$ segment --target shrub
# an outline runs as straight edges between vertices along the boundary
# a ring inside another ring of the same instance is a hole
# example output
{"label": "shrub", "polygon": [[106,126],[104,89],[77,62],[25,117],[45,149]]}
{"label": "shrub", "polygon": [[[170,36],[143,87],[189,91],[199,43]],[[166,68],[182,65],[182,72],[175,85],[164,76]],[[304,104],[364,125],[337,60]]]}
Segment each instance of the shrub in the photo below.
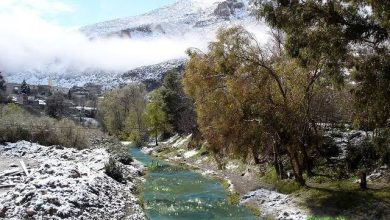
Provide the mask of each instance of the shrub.
{"label": "shrub", "polygon": [[55,119],[47,117],[40,117],[32,115],[15,104],[10,104],[6,105],[0,106],[0,143],[9,142],[15,142],[23,140],[37,143],[48,146],[53,145],[61,145],[67,147],[74,147],[80,149],[88,146],[88,142],[84,131],[72,121],[65,119],[59,121]]}
{"label": "shrub", "polygon": [[59,141],[63,146],[70,147],[74,147],[78,149],[82,149],[86,147],[88,144],[87,145],[87,140],[85,136],[83,130],[82,132],[81,127],[77,126],[74,122],[69,120],[64,119],[60,121],[59,120],[57,132],[59,132],[57,136],[59,137]]}
{"label": "shrub", "polygon": [[301,188],[298,183],[293,180],[280,180],[278,177],[274,168],[270,168],[262,179],[265,183],[272,185],[276,191],[282,193],[286,194],[290,194],[301,189]]}
{"label": "shrub", "polygon": [[122,169],[113,158],[109,158],[109,160],[105,165],[105,173],[109,176],[115,180],[119,182],[123,182],[124,180],[123,176]]}
{"label": "shrub", "polygon": [[349,170],[353,171],[357,169],[364,168],[370,168],[376,166],[380,160],[380,155],[379,155],[373,142],[369,140],[365,140],[359,144],[354,145],[352,144],[348,145],[348,151],[346,160],[347,164]]}
{"label": "shrub", "polygon": [[129,154],[125,154],[123,155],[119,155],[118,157],[118,161],[125,165],[130,165],[134,160]]}
{"label": "shrub", "polygon": [[320,155],[324,158],[329,159],[329,158],[338,156],[341,153],[340,149],[335,142],[333,138],[329,137],[325,137],[321,146],[319,149],[320,149]]}
{"label": "shrub", "polygon": [[390,165],[390,128],[388,128],[383,131],[382,130],[381,134],[374,138],[373,142],[375,146],[375,149],[378,153],[381,159],[381,163],[385,164]]}

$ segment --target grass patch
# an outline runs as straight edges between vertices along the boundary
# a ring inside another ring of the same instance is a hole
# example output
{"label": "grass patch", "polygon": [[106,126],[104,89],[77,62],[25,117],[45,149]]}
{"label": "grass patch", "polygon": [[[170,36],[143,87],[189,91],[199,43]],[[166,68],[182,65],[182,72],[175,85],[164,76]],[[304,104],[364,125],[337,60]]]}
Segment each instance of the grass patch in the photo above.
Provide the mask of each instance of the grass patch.
{"label": "grass patch", "polygon": [[216,180],[220,182],[222,186],[228,193],[227,198],[230,204],[239,205],[241,197],[239,193],[237,192],[232,192],[230,189],[231,184],[229,180],[225,179],[220,179],[222,178],[215,177]]}
{"label": "grass patch", "polygon": [[348,220],[344,217],[309,217],[308,220]]}
{"label": "grass patch", "polygon": [[261,214],[260,210],[256,207],[252,205],[248,204],[246,204],[245,207],[251,211],[249,212],[252,212],[255,216],[260,217],[261,215]]}
{"label": "grass patch", "polygon": [[[360,190],[358,184],[354,183],[350,180],[346,180],[342,181],[336,181],[319,184],[308,181],[308,188],[299,192],[300,198],[301,196],[305,204],[315,216],[330,216],[328,217],[313,217],[310,219],[390,219],[390,213],[384,210],[390,210],[390,187],[379,189]],[[338,210],[339,214],[334,217],[334,210]]]}
{"label": "grass patch", "polygon": [[160,157],[168,157],[170,153],[171,154],[178,153],[176,148],[175,148],[168,146],[166,147],[165,147],[160,150],[158,150],[157,155]]}
{"label": "grass patch", "polygon": [[228,200],[230,204],[239,205],[240,201],[240,197],[241,198],[239,193],[235,192],[229,192],[228,196]]}
{"label": "grass patch", "polygon": [[137,197],[138,199],[138,203],[144,210],[145,208],[144,191],[144,183],[142,181],[138,181],[137,180],[136,185],[134,193]]}
{"label": "grass patch", "polygon": [[286,194],[290,194],[295,192],[301,189],[301,187],[296,181],[292,180],[279,180],[279,178],[277,176],[276,171],[272,168],[260,179],[264,182],[273,186],[275,190],[281,193]]}

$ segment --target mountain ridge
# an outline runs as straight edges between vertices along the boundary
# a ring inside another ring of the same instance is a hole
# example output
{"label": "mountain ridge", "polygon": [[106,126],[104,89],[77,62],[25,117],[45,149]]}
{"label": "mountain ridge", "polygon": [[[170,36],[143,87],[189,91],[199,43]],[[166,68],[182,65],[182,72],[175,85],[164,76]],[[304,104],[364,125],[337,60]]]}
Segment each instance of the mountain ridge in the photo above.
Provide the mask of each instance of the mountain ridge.
{"label": "mountain ridge", "polygon": [[[195,38],[205,45],[209,42],[215,39],[215,35],[217,30],[222,27],[228,27],[238,25],[264,33],[266,29],[265,25],[257,20],[253,13],[251,0],[180,0],[174,3],[141,15],[107,21],[86,26],[80,29],[91,41],[108,38],[114,38],[126,41],[128,39],[148,40],[171,39],[173,42],[188,38],[189,39]],[[167,67],[174,69],[183,69],[185,53],[181,57],[171,58],[166,58],[166,61],[140,65],[133,68],[129,68],[128,71],[112,71],[95,68],[88,68],[81,70],[70,68],[50,68],[56,65],[55,63],[40,69],[30,70],[17,73],[9,73],[4,75],[9,82],[21,82],[24,78],[31,84],[46,84],[50,80],[56,85],[64,87],[70,87],[74,85],[80,86],[89,83],[101,84],[108,88],[117,86],[125,83],[150,81],[156,86],[162,79],[164,75],[168,70]]]}

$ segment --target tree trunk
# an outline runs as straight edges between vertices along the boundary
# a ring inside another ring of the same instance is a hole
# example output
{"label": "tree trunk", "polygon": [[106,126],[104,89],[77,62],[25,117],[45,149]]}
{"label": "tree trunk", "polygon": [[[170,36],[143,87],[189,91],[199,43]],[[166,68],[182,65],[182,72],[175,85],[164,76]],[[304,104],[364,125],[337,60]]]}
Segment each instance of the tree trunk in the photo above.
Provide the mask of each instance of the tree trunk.
{"label": "tree trunk", "polygon": [[304,147],[302,144],[301,149],[303,156],[303,164],[305,169],[306,169],[308,177],[309,176],[313,176],[312,166],[312,162],[310,156],[309,158],[305,145]]}
{"label": "tree trunk", "polygon": [[298,155],[297,154],[294,150],[289,147],[289,154],[294,173],[295,179],[301,186],[305,186],[305,181],[303,177],[303,173],[302,168],[300,164]]}
{"label": "tree trunk", "polygon": [[361,171],[363,172],[360,172],[360,189],[364,190],[368,189],[367,184],[367,175],[365,171]]}
{"label": "tree trunk", "polygon": [[156,133],[155,138],[155,143],[157,147],[158,145],[158,135]]}
{"label": "tree trunk", "polygon": [[258,156],[260,155],[258,153],[256,147],[252,147],[252,153],[254,160],[255,164],[258,165],[260,164],[260,161]]}
{"label": "tree trunk", "polygon": [[283,165],[279,158],[279,145],[275,143],[274,145],[273,143],[273,152],[274,156],[273,161],[274,159],[273,163],[275,170],[279,178],[280,179],[284,179],[286,175],[285,174]]}

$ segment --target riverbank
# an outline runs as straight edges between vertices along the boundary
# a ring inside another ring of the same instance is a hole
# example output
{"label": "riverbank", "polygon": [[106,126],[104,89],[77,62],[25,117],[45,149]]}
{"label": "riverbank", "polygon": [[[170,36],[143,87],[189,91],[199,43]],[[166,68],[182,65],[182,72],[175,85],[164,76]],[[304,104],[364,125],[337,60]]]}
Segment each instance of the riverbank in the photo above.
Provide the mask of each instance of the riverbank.
{"label": "riverbank", "polygon": [[[100,145],[89,149],[79,150],[57,146],[48,147],[28,142],[23,141],[13,144],[0,145],[0,185],[3,186],[0,192],[0,218],[11,219],[38,219],[42,217],[52,219],[146,219],[135,192],[137,184],[141,179],[140,175],[144,168],[139,162],[132,162],[126,165],[117,161],[126,182],[120,183],[108,176],[105,172],[104,166],[113,155]],[[21,166],[24,162],[26,170]]]}
{"label": "riverbank", "polygon": [[187,146],[192,136],[182,137],[175,136],[166,141],[161,143],[158,147],[150,146],[142,149],[144,152],[171,162],[178,163],[182,163],[194,168],[194,170],[203,175],[224,180],[225,187],[231,191],[232,199],[244,205],[248,206],[263,217],[271,219],[295,219],[300,220],[308,218],[307,211],[299,206],[299,202],[297,198],[288,195],[282,194],[272,190],[272,186],[259,181],[259,175],[260,171],[257,166],[246,165],[234,160],[226,164],[226,169],[220,170],[217,164],[209,154],[201,150],[188,150]]}
{"label": "riverbank", "polygon": [[243,163],[238,160],[230,160],[225,165],[225,169],[220,170],[213,158],[205,149],[188,149],[188,144],[191,137],[182,137],[175,136],[166,141],[161,143],[158,147],[153,146],[145,147],[143,151],[166,160],[177,163],[182,163],[192,167],[198,172],[208,176],[226,180],[224,185],[232,191],[234,199],[253,208],[267,219],[355,219],[390,219],[390,213],[385,210],[390,210],[390,185],[387,178],[390,173],[388,167],[384,167],[379,170],[374,171],[373,174],[369,175],[368,190],[361,191],[356,177],[340,180],[335,178],[319,175],[307,178],[306,187],[300,187],[292,180],[278,181],[274,173],[265,166],[257,166]]}

